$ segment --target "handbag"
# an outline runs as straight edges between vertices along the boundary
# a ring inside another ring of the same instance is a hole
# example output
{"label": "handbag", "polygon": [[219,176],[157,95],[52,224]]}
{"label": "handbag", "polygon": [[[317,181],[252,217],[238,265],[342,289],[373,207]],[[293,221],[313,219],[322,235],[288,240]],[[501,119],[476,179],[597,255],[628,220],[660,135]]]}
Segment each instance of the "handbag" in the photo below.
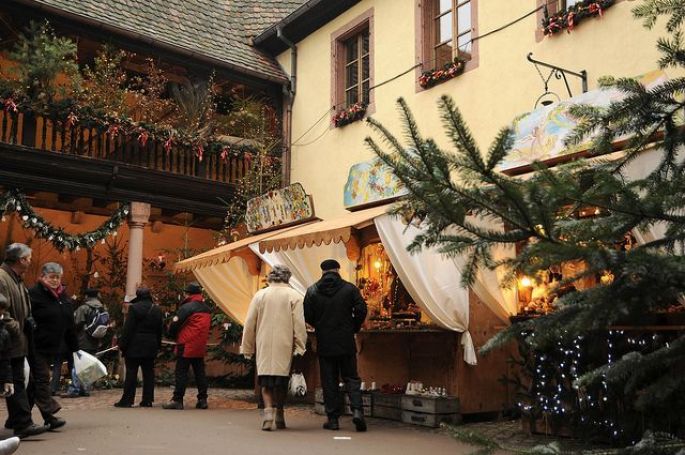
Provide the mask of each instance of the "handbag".
{"label": "handbag", "polygon": [[293,373],[289,380],[289,385],[288,389],[291,396],[296,397],[304,397],[307,392],[307,387],[304,375],[301,373]]}

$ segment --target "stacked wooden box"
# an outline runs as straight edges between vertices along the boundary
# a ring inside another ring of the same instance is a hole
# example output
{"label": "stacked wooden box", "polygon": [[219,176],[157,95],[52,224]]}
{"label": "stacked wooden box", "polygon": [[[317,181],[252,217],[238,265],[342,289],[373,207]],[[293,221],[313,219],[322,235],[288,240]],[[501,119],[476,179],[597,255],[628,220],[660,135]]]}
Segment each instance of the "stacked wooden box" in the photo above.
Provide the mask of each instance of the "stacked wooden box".
{"label": "stacked wooden box", "polygon": [[438,427],[441,422],[455,424],[460,422],[459,405],[458,399],[454,397],[438,397],[411,395],[403,395],[401,401],[401,418],[402,422],[410,424],[432,427]]}
{"label": "stacked wooden box", "polygon": [[[373,395],[369,392],[362,392],[363,414],[366,416],[372,416],[373,402]],[[321,415],[325,415],[325,409],[322,388],[315,388],[315,412]],[[352,413],[350,406],[349,396],[341,391],[339,399],[344,404],[343,409],[343,413],[350,416]]]}
{"label": "stacked wooden box", "polygon": [[373,405],[372,416],[374,417],[387,419],[391,420],[400,421],[402,410],[401,405],[402,395],[398,394],[386,394],[388,393],[375,392],[373,395]]}

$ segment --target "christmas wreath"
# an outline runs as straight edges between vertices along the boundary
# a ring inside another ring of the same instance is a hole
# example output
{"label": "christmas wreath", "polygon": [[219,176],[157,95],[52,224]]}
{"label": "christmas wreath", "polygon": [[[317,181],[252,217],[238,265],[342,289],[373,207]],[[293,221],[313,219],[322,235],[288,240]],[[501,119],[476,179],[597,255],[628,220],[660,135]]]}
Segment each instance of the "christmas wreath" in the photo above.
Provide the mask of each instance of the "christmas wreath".
{"label": "christmas wreath", "polygon": [[455,57],[453,61],[446,64],[440,69],[435,69],[423,72],[418,80],[421,87],[426,89],[455,77],[462,73],[465,67],[465,61],[459,57]]}
{"label": "christmas wreath", "polygon": [[614,0],[585,0],[569,7],[562,11],[549,15],[546,8],[542,24],[543,30],[545,35],[551,35],[559,32],[565,29],[570,33],[579,22],[586,18],[592,17],[603,16],[603,11],[614,4]]}
{"label": "christmas wreath", "polygon": [[334,127],[341,127],[348,124],[363,118],[366,112],[367,106],[361,103],[356,103],[343,109],[337,113],[333,116],[332,121]]}

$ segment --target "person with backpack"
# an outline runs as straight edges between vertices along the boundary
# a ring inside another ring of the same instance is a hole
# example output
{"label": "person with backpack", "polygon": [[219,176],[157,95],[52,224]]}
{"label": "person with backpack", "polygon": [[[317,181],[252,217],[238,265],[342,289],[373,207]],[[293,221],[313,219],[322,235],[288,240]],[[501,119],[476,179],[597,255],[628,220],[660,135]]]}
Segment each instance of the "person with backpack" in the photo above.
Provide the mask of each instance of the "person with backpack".
{"label": "person with backpack", "polygon": [[131,301],[118,345],[125,360],[126,372],[122,396],[113,406],[129,408],[133,406],[135,399],[137,378],[139,367],[142,371],[143,381],[143,394],[139,407],[152,407],[154,400],[154,361],[161,347],[163,328],[163,315],[161,309],[154,302],[149,289],[141,287],[136,292],[136,298]]}
{"label": "person with backpack", "polygon": [[34,352],[29,357],[29,363],[31,371],[28,393],[30,405],[36,404],[50,429],[55,429],[65,425],[66,421],[54,415],[61,409],[60,405],[52,396],[50,386],[50,364],[61,351],[63,342],[67,347],[68,351],[73,353],[79,350],[79,346],[74,323],[74,313],[71,301],[62,282],[63,268],[59,263],[49,262],[42,266],[40,277],[37,284],[29,290],[32,314],[35,322],[34,340]]}
{"label": "person with backpack", "polygon": [[204,359],[207,349],[207,342],[211,325],[211,311],[208,305],[204,302],[201,286],[196,282],[190,282],[184,290],[185,298],[180,307],[169,328],[169,337],[177,341],[176,350],[175,385],[172,399],[167,403],[163,405],[163,409],[173,409],[180,410],[184,408],[183,401],[187,383],[189,367],[192,366],[198,390],[196,409],[208,409],[207,398],[208,384],[206,376]]}
{"label": "person with backpack", "polygon": [[[110,317],[105,307],[99,299],[99,289],[95,288],[89,288],[84,291],[85,297],[85,302],[77,308],[74,314],[75,323],[80,346],[83,351],[93,355],[101,349],[103,339],[108,332]],[[74,372],[73,357],[69,354],[68,359],[69,372],[71,372],[72,382],[67,394],[62,397],[73,398],[80,396],[89,396],[88,390],[80,384]]]}

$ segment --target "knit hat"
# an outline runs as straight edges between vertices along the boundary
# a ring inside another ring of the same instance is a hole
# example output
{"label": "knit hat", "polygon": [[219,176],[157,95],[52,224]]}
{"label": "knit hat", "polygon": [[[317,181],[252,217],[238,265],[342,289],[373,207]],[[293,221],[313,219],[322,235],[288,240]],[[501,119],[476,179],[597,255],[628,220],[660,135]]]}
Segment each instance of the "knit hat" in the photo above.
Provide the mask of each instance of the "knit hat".
{"label": "knit hat", "polygon": [[322,271],[328,271],[338,269],[342,268],[341,267],[339,263],[339,262],[333,259],[327,259],[322,262],[320,266]]}
{"label": "knit hat", "polygon": [[188,283],[188,285],[184,288],[184,292],[188,294],[200,294],[202,293],[202,289],[199,283],[195,281]]}
{"label": "knit hat", "polygon": [[149,288],[145,287],[141,287],[136,290],[136,299],[147,299],[151,298],[151,292]]}
{"label": "knit hat", "polygon": [[85,296],[88,297],[97,297],[100,291],[99,288],[87,288],[84,292]]}

